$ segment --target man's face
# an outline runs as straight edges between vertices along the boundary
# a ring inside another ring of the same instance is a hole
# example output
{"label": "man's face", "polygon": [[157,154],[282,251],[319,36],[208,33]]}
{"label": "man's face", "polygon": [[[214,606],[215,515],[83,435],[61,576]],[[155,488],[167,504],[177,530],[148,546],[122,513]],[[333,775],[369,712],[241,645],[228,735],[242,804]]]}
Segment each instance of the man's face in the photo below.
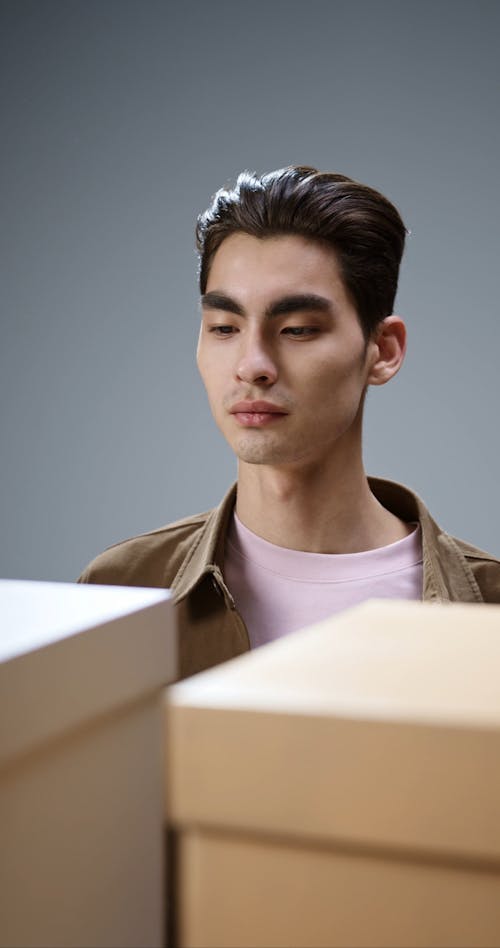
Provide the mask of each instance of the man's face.
{"label": "man's face", "polygon": [[202,305],[202,318],[197,359],[215,421],[240,461],[274,466],[316,463],[360,439],[363,395],[377,349],[375,343],[366,344],[357,315],[343,283],[334,250],[295,234],[260,239],[238,232],[225,239],[214,256]]}

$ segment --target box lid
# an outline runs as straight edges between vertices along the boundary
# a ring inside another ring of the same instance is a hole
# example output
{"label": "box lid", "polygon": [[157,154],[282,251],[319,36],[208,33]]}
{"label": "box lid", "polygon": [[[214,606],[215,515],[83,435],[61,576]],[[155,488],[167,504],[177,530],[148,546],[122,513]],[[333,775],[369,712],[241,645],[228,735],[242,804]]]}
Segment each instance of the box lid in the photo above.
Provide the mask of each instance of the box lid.
{"label": "box lid", "polygon": [[5,762],[100,715],[130,702],[175,679],[177,668],[177,654],[173,602],[167,590],[74,584],[0,580],[0,765]]}
{"label": "box lid", "polygon": [[345,845],[402,848],[488,860],[500,858],[500,606],[372,601],[169,688],[167,711],[169,734],[169,810],[174,822],[330,840]]}

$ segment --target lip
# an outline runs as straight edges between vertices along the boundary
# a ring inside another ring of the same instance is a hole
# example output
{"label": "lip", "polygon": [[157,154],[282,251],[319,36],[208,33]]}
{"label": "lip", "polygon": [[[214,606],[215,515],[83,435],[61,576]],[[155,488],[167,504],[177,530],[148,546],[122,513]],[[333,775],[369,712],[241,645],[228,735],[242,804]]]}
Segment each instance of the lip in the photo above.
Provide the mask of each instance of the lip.
{"label": "lip", "polygon": [[244,400],[232,406],[230,412],[241,427],[257,429],[265,427],[269,425],[276,424],[289,413],[276,404],[260,400],[253,401],[249,400]]}
{"label": "lip", "polygon": [[281,408],[281,407],[272,403],[260,400],[255,401],[241,401],[232,406],[230,410],[230,414],[239,414],[241,413],[250,414],[254,413],[259,414],[276,414],[283,415],[288,413]]}

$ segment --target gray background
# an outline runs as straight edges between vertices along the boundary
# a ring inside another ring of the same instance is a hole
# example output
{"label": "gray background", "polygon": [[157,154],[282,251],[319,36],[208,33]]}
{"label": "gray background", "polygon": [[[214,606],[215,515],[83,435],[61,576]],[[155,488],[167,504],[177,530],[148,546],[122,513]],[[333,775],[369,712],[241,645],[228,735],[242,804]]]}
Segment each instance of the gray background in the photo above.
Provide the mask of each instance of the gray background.
{"label": "gray background", "polygon": [[381,189],[398,205],[410,230],[397,307],[409,323],[409,353],[403,371],[388,387],[373,390],[367,404],[365,460],[369,472],[402,480],[419,491],[445,529],[500,554],[497,301],[500,204],[500,143],[498,108],[500,3],[481,0],[326,2],[160,2],[156,0],[17,0],[1,3],[1,345],[0,362],[1,462],[0,575],[71,581],[94,554],[115,541],[215,504],[234,477],[235,463],[211,420],[194,362],[198,318],[193,226],[212,193],[244,167],[260,172],[297,162],[338,170]]}

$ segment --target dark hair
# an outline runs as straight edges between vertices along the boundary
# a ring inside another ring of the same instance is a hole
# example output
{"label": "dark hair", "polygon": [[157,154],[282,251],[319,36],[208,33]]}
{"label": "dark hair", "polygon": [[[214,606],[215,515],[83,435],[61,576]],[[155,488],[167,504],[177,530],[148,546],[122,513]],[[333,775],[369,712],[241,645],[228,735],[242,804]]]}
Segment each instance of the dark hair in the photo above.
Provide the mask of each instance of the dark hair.
{"label": "dark hair", "polygon": [[245,171],[239,175],[234,189],[221,189],[215,195],[210,206],[197,220],[196,244],[200,259],[199,278],[201,294],[205,292],[209,271],[214,255],[224,239],[237,231],[261,238],[277,235],[295,234],[328,243],[335,251],[345,285],[355,305],[364,334],[368,338],[380,320],[392,313],[397,289],[399,267],[404,248],[406,230],[397,208],[379,192],[348,177],[303,166],[292,166],[259,176]]}

